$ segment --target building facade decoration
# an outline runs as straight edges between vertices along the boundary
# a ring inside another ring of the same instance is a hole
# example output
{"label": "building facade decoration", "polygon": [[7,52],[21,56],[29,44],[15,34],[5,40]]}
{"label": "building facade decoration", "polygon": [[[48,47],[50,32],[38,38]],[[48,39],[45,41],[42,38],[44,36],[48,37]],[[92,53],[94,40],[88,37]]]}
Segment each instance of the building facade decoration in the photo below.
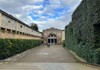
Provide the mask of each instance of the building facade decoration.
{"label": "building facade decoration", "polygon": [[51,29],[43,30],[43,36],[44,44],[48,44],[46,43],[51,44],[61,44],[65,38],[64,39],[65,34],[64,36],[65,32],[66,31],[54,28],[49,28]]}

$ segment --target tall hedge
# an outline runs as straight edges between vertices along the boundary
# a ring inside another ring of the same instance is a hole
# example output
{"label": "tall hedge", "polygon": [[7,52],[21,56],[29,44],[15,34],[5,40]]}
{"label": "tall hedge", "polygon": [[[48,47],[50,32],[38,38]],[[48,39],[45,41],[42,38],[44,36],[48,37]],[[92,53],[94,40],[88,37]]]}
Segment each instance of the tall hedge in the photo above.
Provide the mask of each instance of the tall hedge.
{"label": "tall hedge", "polygon": [[41,40],[31,40],[27,39],[29,40],[23,39],[0,39],[0,60],[14,55],[20,53],[24,51],[32,48],[38,46],[42,43]]}
{"label": "tall hedge", "polygon": [[87,62],[95,64],[100,64],[100,0],[82,0],[82,1],[78,7],[77,7],[72,16],[72,20],[68,26],[67,25],[65,29],[66,33],[65,33],[66,35],[65,44],[67,48],[71,49],[73,51],[79,56],[85,59]]}

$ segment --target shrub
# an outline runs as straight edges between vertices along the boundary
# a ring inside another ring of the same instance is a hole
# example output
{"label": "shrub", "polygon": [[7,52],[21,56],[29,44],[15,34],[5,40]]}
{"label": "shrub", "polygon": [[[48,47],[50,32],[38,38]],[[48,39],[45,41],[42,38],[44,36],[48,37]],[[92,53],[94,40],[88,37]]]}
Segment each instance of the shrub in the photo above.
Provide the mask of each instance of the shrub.
{"label": "shrub", "polygon": [[0,59],[3,59],[14,55],[20,53],[24,51],[35,47],[40,45],[42,42],[41,40],[36,40],[22,39],[0,39]]}
{"label": "shrub", "polygon": [[[82,0],[82,2],[80,4],[73,13],[72,16],[72,20],[68,26],[66,26],[65,33],[65,46],[74,52],[79,56],[86,60],[88,62],[94,64],[100,64],[100,12],[99,14],[100,10],[100,0]],[[98,12],[95,12],[96,11]]]}
{"label": "shrub", "polygon": [[73,35],[71,31],[70,33],[71,24],[68,26],[67,26],[65,34],[66,35],[65,39],[66,37],[65,42],[65,47],[66,47],[74,52],[80,57],[81,57],[87,61],[89,63],[96,64],[100,64],[100,47],[96,47],[93,45],[91,45],[96,43],[91,43],[80,40],[78,39],[80,38],[75,35],[76,32],[73,33]]}
{"label": "shrub", "polygon": [[65,39],[63,42],[63,47],[65,47]]}

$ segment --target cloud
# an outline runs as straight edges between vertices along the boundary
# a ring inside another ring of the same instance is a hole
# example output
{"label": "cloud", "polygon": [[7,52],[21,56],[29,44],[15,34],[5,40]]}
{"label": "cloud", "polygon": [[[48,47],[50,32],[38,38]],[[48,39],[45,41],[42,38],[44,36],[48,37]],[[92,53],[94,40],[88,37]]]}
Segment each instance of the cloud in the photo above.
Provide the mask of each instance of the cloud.
{"label": "cloud", "polygon": [[34,3],[43,2],[45,0],[32,0]]}
{"label": "cloud", "polygon": [[38,24],[40,31],[41,31],[48,28],[53,27],[59,28],[60,29],[64,29],[65,25],[68,25],[71,20],[71,16],[76,7],[78,6],[81,1],[82,0],[0,0],[0,9],[6,11],[6,12],[11,14],[22,21],[25,22],[25,23],[31,25],[29,24],[33,22],[37,24]]}
{"label": "cloud", "polygon": [[27,10],[30,9],[28,10],[35,9],[39,9],[43,7],[42,5],[38,6],[34,5],[27,5],[23,7],[22,6],[23,10]]}

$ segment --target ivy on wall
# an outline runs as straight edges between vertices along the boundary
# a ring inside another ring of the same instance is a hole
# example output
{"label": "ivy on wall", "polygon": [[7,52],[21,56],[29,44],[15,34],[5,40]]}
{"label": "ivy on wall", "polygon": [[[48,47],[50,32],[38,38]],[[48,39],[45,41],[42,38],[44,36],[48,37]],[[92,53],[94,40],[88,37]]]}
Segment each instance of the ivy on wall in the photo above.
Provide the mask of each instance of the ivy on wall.
{"label": "ivy on wall", "polygon": [[66,26],[65,31],[66,38],[65,41],[65,46],[73,51],[79,56],[85,59],[87,62],[95,64],[100,64],[100,0],[83,0],[81,3],[74,12],[72,16],[72,20],[68,26]]}

